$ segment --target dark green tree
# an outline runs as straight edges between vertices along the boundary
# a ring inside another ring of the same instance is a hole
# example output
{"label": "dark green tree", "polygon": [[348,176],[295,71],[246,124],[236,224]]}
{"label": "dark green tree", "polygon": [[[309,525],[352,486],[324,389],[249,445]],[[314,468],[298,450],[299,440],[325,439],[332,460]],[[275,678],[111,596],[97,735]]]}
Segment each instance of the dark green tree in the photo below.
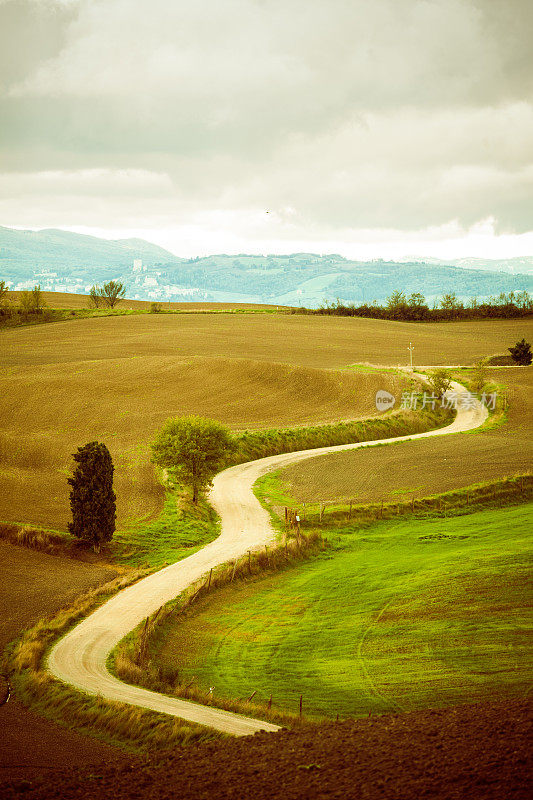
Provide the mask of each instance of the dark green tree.
{"label": "dark green tree", "polygon": [[531,344],[526,342],[524,337],[521,341],[517,342],[515,346],[508,349],[513,359],[517,364],[526,366],[531,364],[533,359],[531,351]]}
{"label": "dark green tree", "polygon": [[193,502],[197,504],[199,492],[208,488],[214,476],[225,464],[234,446],[230,431],[217,421],[196,416],[187,416],[168,419],[152,444],[152,461],[159,466],[165,468],[171,477],[191,488]]}
{"label": "dark green tree", "polygon": [[113,475],[114,469],[110,453],[103,443],[91,442],[77,449],[73,457],[77,464],[73,477],[67,480],[72,487],[70,494],[70,504],[73,521],[67,525],[71,534],[92,546],[95,552],[99,553],[102,543],[110,541],[115,530],[116,512],[116,496],[113,490]]}
{"label": "dark green tree", "polygon": [[426,302],[425,296],[418,292],[414,292],[409,297],[407,301],[407,306],[408,306],[406,314],[407,319],[414,320],[422,320],[428,318],[430,312]]}

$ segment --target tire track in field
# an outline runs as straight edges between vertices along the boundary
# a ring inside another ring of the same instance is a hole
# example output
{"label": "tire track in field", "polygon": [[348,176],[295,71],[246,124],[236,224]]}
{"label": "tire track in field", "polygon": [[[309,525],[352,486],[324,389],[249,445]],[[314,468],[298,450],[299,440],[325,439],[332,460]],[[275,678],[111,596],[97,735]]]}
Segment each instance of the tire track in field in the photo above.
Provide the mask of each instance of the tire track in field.
{"label": "tire track in field", "polygon": [[[260,730],[275,731],[279,726],[242,715],[167,696],[120,681],[107,670],[106,662],[110,653],[124,636],[161,606],[174,598],[212,568],[243,555],[249,550],[270,544],[276,537],[268,513],[260,504],[253,492],[253,486],[259,477],[270,471],[317,455],[349,449],[463,432],[481,426],[488,416],[487,409],[476,401],[472,408],[459,410],[453,422],[444,428],[417,434],[367,442],[326,447],[272,456],[228,468],[215,477],[209,499],[221,519],[221,535],[196,553],[149,576],[112,597],[57,642],[50,651],[47,661],[48,670],[56,678],[86,693],[163,713],[238,736],[252,734]],[[465,387],[453,382],[450,390],[457,392],[466,392]]]}

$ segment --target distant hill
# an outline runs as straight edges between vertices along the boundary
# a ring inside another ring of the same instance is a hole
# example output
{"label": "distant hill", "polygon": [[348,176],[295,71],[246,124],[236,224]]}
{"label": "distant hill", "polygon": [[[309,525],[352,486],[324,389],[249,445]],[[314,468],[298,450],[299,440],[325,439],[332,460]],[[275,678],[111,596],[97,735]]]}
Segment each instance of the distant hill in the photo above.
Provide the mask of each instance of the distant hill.
{"label": "distant hill", "polygon": [[406,261],[436,265],[450,265],[470,269],[514,273],[533,275],[533,257],[522,256],[506,259],[488,259],[471,257],[456,259],[445,261],[433,258],[417,257],[409,257]]}
{"label": "distant hill", "polygon": [[0,227],[0,270],[2,274],[22,278],[43,270],[68,272],[69,277],[90,268],[96,268],[106,273],[113,272],[118,268],[131,269],[134,259],[142,259],[145,264],[152,266],[161,263],[179,263],[180,259],[161,247],[139,239],[107,240],[92,236],[53,229],[47,229],[39,231],[21,230]]}
{"label": "distant hill", "polygon": [[[505,262],[506,270],[489,269],[491,262],[466,259],[457,264],[447,264],[431,258],[431,263],[415,258],[406,262],[375,260],[368,262],[347,259],[337,254],[321,255],[306,253],[278,255],[223,254],[184,259],[141,239],[109,240],[57,230],[21,231],[0,227],[0,279],[8,282],[13,289],[29,288],[37,283],[46,291],[86,294],[93,284],[115,279],[124,282],[130,299],[181,302],[259,303],[315,307],[326,301],[339,299],[345,303],[381,303],[396,289],[406,293],[421,292],[431,304],[447,292],[454,292],[464,301],[475,295],[479,299],[512,291],[533,290],[533,274],[514,273],[514,262],[520,262],[526,272],[533,269],[533,259],[512,259]],[[473,260],[479,268],[466,268]]]}

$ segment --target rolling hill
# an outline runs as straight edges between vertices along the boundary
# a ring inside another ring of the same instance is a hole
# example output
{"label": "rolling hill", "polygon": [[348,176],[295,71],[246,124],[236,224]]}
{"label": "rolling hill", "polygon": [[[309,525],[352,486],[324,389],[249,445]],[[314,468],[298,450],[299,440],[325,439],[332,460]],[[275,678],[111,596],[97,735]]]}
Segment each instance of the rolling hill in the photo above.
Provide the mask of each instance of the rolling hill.
{"label": "rolling hill", "polygon": [[506,345],[529,333],[524,321],[508,321],[411,325],[386,321],[269,314],[225,314],[147,315],[92,318],[87,320],[1,330],[0,429],[0,519],[64,527],[68,516],[67,477],[71,454],[81,444],[96,439],[107,443],[115,461],[120,520],[156,513],[161,508],[161,488],[154,477],[146,445],[168,416],[192,413],[215,417],[235,429],[308,424],[375,414],[375,393],[378,388],[393,390],[393,374],[330,371],[351,363],[376,360],[392,365],[407,361],[409,340],[413,341],[417,363],[457,363],[504,351]]}
{"label": "rolling hill", "polygon": [[[513,291],[532,290],[533,276],[517,272],[515,264],[512,275],[507,261],[500,267],[498,262],[468,262],[453,264],[415,260],[407,262],[350,260],[336,254],[295,253],[288,255],[223,254],[184,259],[141,239],[107,240],[60,230],[23,231],[0,227],[0,277],[14,289],[32,288],[34,284],[40,284],[43,290],[85,294],[93,284],[115,279],[124,282],[130,299],[184,302],[232,302],[315,307],[326,301],[340,300],[346,303],[382,302],[396,289],[406,293],[421,292],[431,304],[447,292],[453,292],[464,301],[472,297],[483,298]],[[528,259],[517,260],[526,272],[531,271]]]}

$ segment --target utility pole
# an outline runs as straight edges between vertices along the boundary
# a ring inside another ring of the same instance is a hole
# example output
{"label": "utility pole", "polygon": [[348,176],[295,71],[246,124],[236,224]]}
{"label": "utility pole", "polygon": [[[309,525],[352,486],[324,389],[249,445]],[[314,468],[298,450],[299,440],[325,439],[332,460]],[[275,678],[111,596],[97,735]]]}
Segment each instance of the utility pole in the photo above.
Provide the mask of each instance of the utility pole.
{"label": "utility pole", "polygon": [[408,349],[410,352],[410,364],[411,372],[413,369],[413,355],[414,347],[410,341],[410,343]]}

